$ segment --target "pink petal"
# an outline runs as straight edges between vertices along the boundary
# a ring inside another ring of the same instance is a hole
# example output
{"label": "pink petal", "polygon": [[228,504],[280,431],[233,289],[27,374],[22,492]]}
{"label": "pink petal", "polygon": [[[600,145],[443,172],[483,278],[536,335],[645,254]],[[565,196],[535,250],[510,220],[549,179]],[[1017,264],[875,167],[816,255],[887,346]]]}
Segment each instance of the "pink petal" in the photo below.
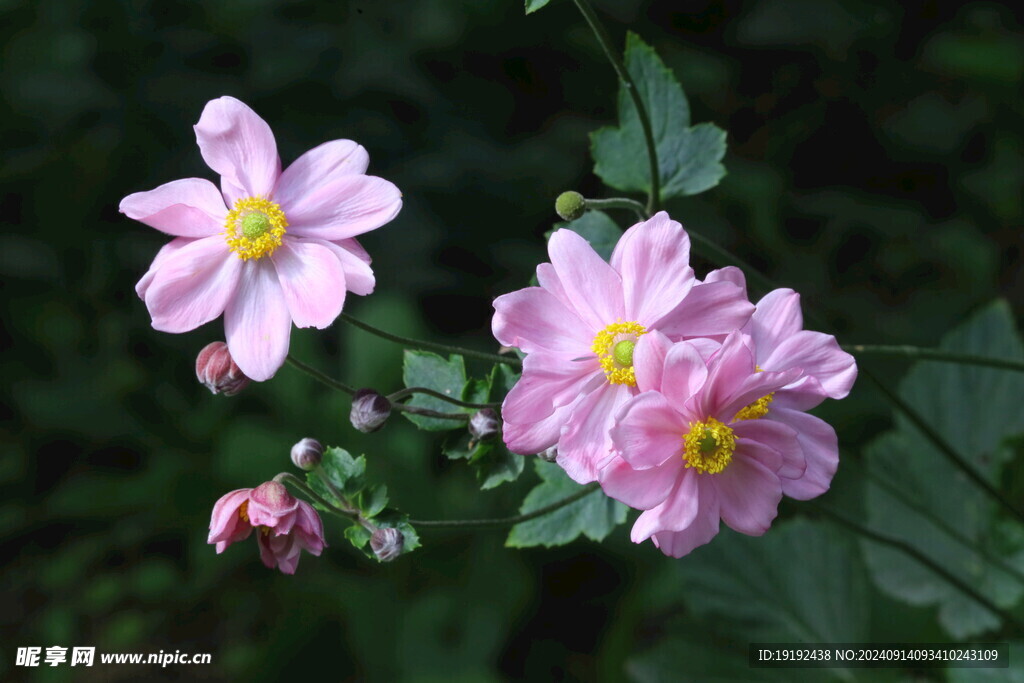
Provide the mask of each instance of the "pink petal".
{"label": "pink petal", "polygon": [[639,543],[656,533],[664,531],[682,531],[688,528],[699,514],[706,514],[704,508],[710,501],[705,500],[704,492],[709,488],[701,480],[702,476],[692,470],[680,469],[675,479],[673,488],[664,502],[640,515],[631,530],[631,541]]}
{"label": "pink petal", "polygon": [[573,311],[575,316],[574,307],[564,289],[552,264],[545,262],[538,265],[536,269],[536,274],[539,285],[553,295],[568,310]]}
{"label": "pink petal", "polygon": [[637,389],[641,391],[660,391],[662,387],[662,381],[665,359],[672,345],[671,341],[657,330],[651,330],[637,341],[634,351],[633,360]]}
{"label": "pink petal", "polygon": [[372,264],[372,260],[369,254],[356,238],[346,238],[335,242],[337,245],[353,254],[358,258],[368,264]]}
{"label": "pink petal", "polygon": [[288,352],[291,327],[291,319],[284,295],[273,265],[268,258],[245,262],[236,296],[225,311],[225,325],[226,341],[233,359],[245,375],[255,381],[264,381],[272,377],[284,362]]}
{"label": "pink petal", "polygon": [[759,351],[758,362],[765,358],[783,341],[802,330],[803,322],[799,294],[788,288],[779,288],[768,293],[758,302],[746,330],[754,339]]}
{"label": "pink petal", "polygon": [[239,513],[239,508],[247,500],[252,488],[233,490],[220,498],[215,504],[211,515],[210,532],[207,543],[214,543],[226,540],[235,533],[237,522],[242,522]]}
{"label": "pink petal", "polygon": [[136,292],[140,299],[145,300],[145,295],[157,272],[168,257],[180,249],[195,240],[187,238],[176,238],[166,244],[158,251],[151,264],[149,269],[136,285]]}
{"label": "pink petal", "polygon": [[224,230],[227,213],[223,198],[215,185],[206,179],[188,178],[170,182],[149,191],[134,193],[121,200],[118,210],[129,217],[171,235],[196,238],[208,237]]}
{"label": "pink petal", "polygon": [[375,287],[375,276],[368,260],[361,257],[359,251],[353,251],[341,245],[347,242],[352,242],[356,240],[345,240],[337,242],[308,238],[302,238],[305,242],[322,246],[329,249],[338,260],[344,272],[345,283],[348,291],[358,295],[367,295],[372,293]]}
{"label": "pink petal", "polygon": [[650,391],[634,397],[624,404],[615,417],[615,422],[610,431],[611,440],[618,454],[634,468],[643,469],[655,467],[674,459],[680,459],[684,445],[684,438],[688,428],[682,417],[661,393]]}
{"label": "pink petal", "polygon": [[596,333],[572,311],[561,304],[555,296],[541,287],[529,287],[497,297],[493,304],[495,311],[492,321],[492,331],[496,339],[503,345],[518,348],[529,354],[538,351],[546,351],[565,356],[569,360],[586,357],[596,359],[589,363],[580,363],[581,372],[588,366],[590,370],[599,366],[596,356],[591,347]]}
{"label": "pink petal", "polygon": [[631,397],[632,393],[627,385],[615,385],[605,384],[576,403],[568,425],[559,438],[557,462],[572,479],[582,484],[596,481],[598,473],[614,456],[609,432],[619,407]]}
{"label": "pink petal", "polygon": [[[713,510],[703,507],[687,529],[677,532],[659,532],[652,536],[653,543],[666,555],[671,557],[680,558],[688,554],[698,547],[709,543],[719,532],[719,518],[717,499]],[[702,490],[703,501],[707,498]]]}
{"label": "pink petal", "polygon": [[369,163],[368,153],[361,145],[350,140],[334,140],[322,144],[306,152],[284,170],[274,192],[274,200],[283,205],[290,205],[299,200],[312,188],[321,187],[345,176],[365,174]]}
{"label": "pink petal", "polygon": [[833,336],[818,332],[802,330],[782,340],[770,353],[762,365],[765,369],[780,370],[796,367],[802,369],[803,374],[813,376],[828,397],[838,399],[847,396],[857,377],[857,367],[853,356],[842,350]]}
{"label": "pink petal", "polygon": [[708,377],[697,397],[697,408],[702,416],[714,416],[725,422],[731,422],[737,412],[747,405],[795,380],[801,374],[797,368],[781,373],[767,372],[756,372],[750,337],[734,331],[725,341],[719,351],[708,363]]}
{"label": "pink petal", "polygon": [[596,332],[623,318],[624,314],[622,281],[613,268],[598,255],[584,238],[569,229],[561,229],[554,232],[549,241],[548,248],[552,264],[565,293],[574,310],[590,329]]}
{"label": "pink petal", "polygon": [[[766,446],[781,457],[776,473],[780,478],[798,479],[804,475],[807,465],[803,451],[794,429],[781,422],[764,419],[738,421],[732,425],[737,440],[749,440]],[[765,466],[772,464],[764,461]],[[773,411],[770,407],[769,414]]]}
{"label": "pink petal", "polygon": [[638,321],[645,326],[654,325],[679,305],[694,284],[695,278],[689,263],[690,242],[688,236],[679,223],[671,220],[666,212],[660,212],[647,221],[633,226],[622,235],[613,252],[612,263],[622,280],[626,319]]}
{"label": "pink petal", "polygon": [[659,323],[659,329],[669,337],[676,340],[689,337],[725,335],[744,326],[754,310],[754,306],[746,299],[744,290],[730,281],[719,281],[694,285],[680,305]]}
{"label": "pink petal", "polygon": [[222,176],[227,182],[225,195],[231,204],[241,197],[271,196],[280,174],[280,164],[275,139],[269,125],[245,104],[234,98],[225,96],[208,102],[198,122],[194,128],[201,153],[208,166]]}
{"label": "pink petal", "polygon": [[523,455],[534,455],[556,445],[560,437],[562,429],[569,421],[574,403],[556,409],[550,416],[534,423],[518,424],[510,423],[506,421],[503,426],[502,437],[507,447],[511,452]]}
{"label": "pink petal", "polygon": [[784,409],[777,409],[773,407],[766,419],[774,420],[787,425],[795,430],[799,442],[802,448],[806,466],[805,472],[799,478],[781,478],[784,495],[799,500],[808,500],[816,497],[827,491],[838,466],[839,457],[837,436],[834,430],[829,424],[814,416],[801,412]]}
{"label": "pink petal", "polygon": [[727,266],[709,272],[703,282],[706,283],[720,282],[724,281],[733,283],[741,289],[743,293],[743,298],[747,299],[747,293],[745,276],[740,268],[733,266]]}
{"label": "pink petal", "polygon": [[653,508],[663,503],[675,486],[682,462],[670,461],[660,466],[636,471],[624,459],[616,458],[607,466],[601,470],[599,478],[603,489],[606,494],[636,509],[645,510]]}
{"label": "pink petal", "polygon": [[705,362],[701,357],[696,347],[687,342],[679,342],[671,347],[666,357],[662,382],[662,388],[668,402],[680,413],[687,413],[685,406],[690,399],[699,392],[708,380],[708,368]]}
{"label": "pink petal", "polygon": [[739,445],[731,463],[721,472],[713,476],[720,502],[720,514],[723,521],[734,530],[749,535],[758,536],[767,531],[777,514],[777,508],[782,496],[782,489],[778,476],[755,458],[741,456]]}
{"label": "pink petal", "polygon": [[524,360],[522,376],[505,398],[501,411],[506,420],[521,424],[532,423],[547,417],[558,407],[569,404],[580,396],[591,391],[605,381],[604,373],[592,363],[575,363],[566,357],[537,352],[529,354]]}
{"label": "pink petal", "polygon": [[346,296],[346,278],[341,263],[331,248],[311,241],[286,238],[271,257],[292,320],[297,327],[313,327],[323,329],[331,325],[342,310]]}
{"label": "pink petal", "polygon": [[289,231],[298,236],[318,238],[333,241],[354,237],[378,228],[393,220],[402,208],[402,194],[394,184],[379,177],[360,175],[338,176],[327,184],[306,187],[305,192],[286,203],[281,204],[289,223]]}
{"label": "pink petal", "polygon": [[219,235],[193,241],[166,257],[145,291],[145,301],[155,329],[166,332],[179,333],[189,331],[218,317],[233,298],[239,282],[243,262],[229,251],[223,238]]}

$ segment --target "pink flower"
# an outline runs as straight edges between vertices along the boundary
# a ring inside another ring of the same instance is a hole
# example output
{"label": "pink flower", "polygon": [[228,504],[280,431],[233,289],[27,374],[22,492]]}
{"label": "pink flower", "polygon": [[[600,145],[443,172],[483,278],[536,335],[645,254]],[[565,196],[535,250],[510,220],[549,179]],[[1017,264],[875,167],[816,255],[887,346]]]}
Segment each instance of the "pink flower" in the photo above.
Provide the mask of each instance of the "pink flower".
{"label": "pink flower", "polygon": [[354,238],[390,222],[402,208],[401,193],[391,182],[365,174],[369,158],[364,148],[349,140],[333,140],[308,151],[281,173],[275,139],[268,125],[245,104],[229,96],[208,102],[194,131],[205,162],[222,177],[220,189],[206,179],[191,178],[173,181],[150,191],[128,195],[120,204],[121,213],[176,237],[162,248],[135,289],[147,305],[154,329],[176,333],[187,332],[224,314],[226,338],[232,356],[245,375],[260,382],[271,377],[283,363],[288,351],[291,326],[325,328],[342,312],[347,290],[365,296],[376,286],[368,255]]}
{"label": "pink flower", "polygon": [[638,543],[649,538],[667,555],[680,557],[712,539],[718,532],[720,519],[737,532],[759,536],[769,528],[783,494],[782,478],[799,479],[805,469],[804,454],[795,431],[781,422],[757,419],[758,408],[765,397],[794,381],[802,373],[798,368],[779,372],[758,370],[749,338],[737,331],[730,335],[706,363],[695,346],[687,342],[672,344],[664,335],[648,335],[638,343],[635,355],[638,384],[644,392],[631,400],[619,411],[611,436],[620,457],[601,473],[601,484],[607,494],[643,512],[634,525],[630,538]]}
{"label": "pink flower", "polygon": [[216,544],[216,553],[221,553],[229,544],[246,539],[254,528],[258,529],[257,539],[263,563],[269,568],[278,567],[284,574],[294,574],[302,549],[318,557],[326,545],[321,519],[312,506],[291,496],[281,482],[269,481],[254,489],[241,489],[230,492],[217,501],[212,513],[208,543]]}
{"label": "pink flower", "polygon": [[701,336],[723,336],[745,324],[753,309],[741,287],[730,281],[729,269],[713,272],[703,284],[696,280],[689,264],[689,237],[680,225],[663,212],[625,231],[607,264],[581,236],[569,230],[558,230],[548,244],[551,261],[537,267],[539,285],[500,296],[494,303],[493,334],[501,344],[525,351],[522,376],[503,403],[504,439],[511,451],[524,454],[538,453],[557,444],[558,462],[578,483],[593,481],[612,457],[609,431],[618,408],[637,393],[632,354],[638,339],[655,329],[675,340]]}

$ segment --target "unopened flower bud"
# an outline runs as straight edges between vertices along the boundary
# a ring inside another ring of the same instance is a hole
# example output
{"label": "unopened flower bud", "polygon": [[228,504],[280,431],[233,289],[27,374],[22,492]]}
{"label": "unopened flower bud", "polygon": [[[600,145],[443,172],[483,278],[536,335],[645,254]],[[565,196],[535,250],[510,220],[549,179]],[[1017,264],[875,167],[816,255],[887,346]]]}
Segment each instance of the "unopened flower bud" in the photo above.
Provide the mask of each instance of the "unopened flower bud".
{"label": "unopened flower bud", "polygon": [[350,415],[350,420],[354,427],[365,434],[378,430],[389,417],[392,407],[389,400],[372,389],[365,388],[356,391],[353,398]]}
{"label": "unopened flower bud", "polygon": [[552,463],[556,461],[557,457],[557,446],[552,446],[537,454],[538,457],[547,462]]}
{"label": "unopened flower bud", "polygon": [[305,471],[310,471],[316,468],[321,463],[324,449],[321,443],[315,439],[307,437],[302,439],[291,448],[291,459],[294,465],[298,468]]}
{"label": "unopened flower bud", "polygon": [[489,408],[485,408],[473,414],[469,421],[469,431],[474,440],[483,441],[493,438],[499,433],[500,427],[500,422],[495,411]]}
{"label": "unopened flower bud", "polygon": [[572,221],[582,217],[586,210],[586,203],[584,197],[579,193],[575,191],[566,191],[558,196],[555,203],[555,209],[557,214],[563,219],[567,221]]}
{"label": "unopened flower bud", "polygon": [[388,562],[395,559],[402,553],[404,542],[404,538],[401,532],[394,528],[378,528],[373,533],[370,540],[370,544],[371,548],[378,560],[382,562]]}
{"label": "unopened flower bud", "polygon": [[252,381],[244,375],[232,358],[226,342],[218,341],[209,344],[200,351],[196,360],[196,375],[199,382],[205,386],[214,394],[234,395],[242,391]]}

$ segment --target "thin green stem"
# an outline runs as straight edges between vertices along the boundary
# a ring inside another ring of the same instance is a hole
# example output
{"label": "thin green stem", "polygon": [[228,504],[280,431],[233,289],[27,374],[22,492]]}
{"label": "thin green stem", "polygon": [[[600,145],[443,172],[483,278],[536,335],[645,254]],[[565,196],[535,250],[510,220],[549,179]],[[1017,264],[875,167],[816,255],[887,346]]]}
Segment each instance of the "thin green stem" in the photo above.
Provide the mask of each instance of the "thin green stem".
{"label": "thin green stem", "polygon": [[444,419],[458,421],[467,421],[472,417],[472,413],[445,413],[425,408],[398,403],[396,403],[392,405],[392,410],[438,419]]}
{"label": "thin green stem", "polygon": [[877,543],[891,547],[908,555],[927,567],[965,595],[992,612],[1017,629],[1023,629],[1024,625],[1012,615],[995,604],[964,581],[949,571],[916,548],[898,539],[884,535],[855,522],[821,504],[810,502],[811,506],[822,514],[857,534]]}
{"label": "thin green stem", "polygon": [[521,362],[517,357],[504,356],[443,344],[407,338],[384,331],[343,313],[338,318],[356,327],[387,340],[406,346],[419,349],[461,354],[461,355],[491,362],[501,363],[517,367],[521,366]]}
{"label": "thin green stem", "polygon": [[424,387],[407,387],[391,394],[385,397],[393,403],[417,393],[431,396],[457,406],[480,409],[500,407],[501,403],[476,403],[464,401],[457,399],[437,391]]}
{"label": "thin green stem", "polygon": [[928,360],[951,363],[982,366],[1024,372],[1024,362],[1014,359],[998,358],[951,352],[939,349],[918,347],[907,345],[843,345],[842,348],[848,352],[857,355],[896,356],[904,357],[915,360]]}
{"label": "thin green stem", "polygon": [[953,449],[933,427],[926,422],[922,416],[873,374],[864,367],[860,367],[858,372],[870,380],[885,398],[904,414],[907,418],[951,463],[995,501],[1008,511],[1020,521],[1024,523],[1024,514],[1013,505]]}
{"label": "thin green stem", "polygon": [[590,210],[623,209],[635,212],[640,221],[646,220],[649,216],[646,209],[642,203],[632,199],[624,198],[590,199],[584,199],[585,209]]}
{"label": "thin green stem", "polygon": [[503,518],[459,520],[410,520],[412,526],[430,528],[470,529],[504,528],[544,516],[573,503],[579,500],[600,488],[596,482],[585,486],[580,490],[569,496],[532,512]]}
{"label": "thin green stem", "polygon": [[629,94],[635,106],[647,148],[651,179],[651,183],[646,210],[647,215],[655,213],[660,205],[660,174],[656,147],[649,115],[635,83],[615,49],[611,40],[596,14],[586,0],[573,0],[595,35],[609,61],[621,80],[623,86]]}
{"label": "thin green stem", "polygon": [[327,375],[307,364],[289,355],[286,359],[288,363],[325,385],[331,388],[353,395],[356,390],[352,387]]}

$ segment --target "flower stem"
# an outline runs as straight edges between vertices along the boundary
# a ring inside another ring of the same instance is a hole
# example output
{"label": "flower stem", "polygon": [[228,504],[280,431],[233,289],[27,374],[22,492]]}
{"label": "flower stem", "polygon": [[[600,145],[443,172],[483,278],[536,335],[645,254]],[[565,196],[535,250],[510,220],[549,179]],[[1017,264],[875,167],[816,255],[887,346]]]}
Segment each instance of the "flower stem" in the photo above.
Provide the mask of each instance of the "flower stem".
{"label": "flower stem", "polygon": [[820,513],[857,534],[875,542],[898,550],[910,556],[927,567],[965,595],[995,614],[1018,630],[1024,629],[1024,625],[1012,615],[999,607],[964,581],[947,570],[941,565],[914,547],[900,540],[882,534],[861,525],[849,519],[818,503],[810,502],[809,504]]}
{"label": "flower stem", "polygon": [[649,216],[646,209],[643,204],[635,200],[627,198],[608,198],[606,199],[584,199],[584,205],[587,210],[621,209],[634,211],[640,221],[646,220]]}
{"label": "flower stem", "polygon": [[438,419],[443,419],[461,421],[467,421],[473,416],[469,413],[445,413],[425,408],[398,403],[396,403],[392,405],[392,410]]}
{"label": "flower stem", "polygon": [[460,354],[464,356],[492,362],[501,363],[517,367],[521,366],[521,361],[515,357],[504,356],[443,344],[407,338],[384,331],[343,313],[338,318],[352,325],[370,333],[393,342],[414,348]]}
{"label": "flower stem", "polygon": [[501,403],[476,403],[463,401],[425,387],[407,387],[391,394],[385,397],[393,403],[414,394],[418,393],[428,395],[455,405],[463,407],[480,409],[500,407]]}
{"label": "flower stem", "polygon": [[573,0],[598,40],[606,56],[622,82],[622,85],[630,95],[636,109],[643,133],[648,154],[651,179],[648,201],[645,213],[649,215],[657,211],[660,204],[660,174],[656,147],[649,115],[635,83],[616,51],[608,34],[594,11],[586,0]]}
{"label": "flower stem", "polygon": [[336,380],[288,354],[286,359],[291,365],[304,372],[325,385],[331,388],[353,395],[356,390],[352,387],[340,381]]}
{"label": "flower stem", "polygon": [[916,360],[928,360],[959,364],[983,366],[1024,372],[1024,362],[1014,359],[998,358],[951,352],[939,349],[918,347],[906,345],[843,345],[843,349],[852,354],[859,355],[900,356]]}
{"label": "flower stem", "polygon": [[409,520],[413,526],[436,528],[463,529],[479,529],[502,528],[511,526],[543,516],[569,505],[579,500],[600,488],[596,482],[585,486],[580,490],[556,502],[532,512],[509,517],[486,519],[452,520]]}
{"label": "flower stem", "polygon": [[1020,521],[1024,523],[1024,514],[1013,505],[954,450],[922,416],[873,374],[864,367],[860,367],[858,372],[870,380],[885,398],[904,414],[911,423],[958,469],[987,494]]}

